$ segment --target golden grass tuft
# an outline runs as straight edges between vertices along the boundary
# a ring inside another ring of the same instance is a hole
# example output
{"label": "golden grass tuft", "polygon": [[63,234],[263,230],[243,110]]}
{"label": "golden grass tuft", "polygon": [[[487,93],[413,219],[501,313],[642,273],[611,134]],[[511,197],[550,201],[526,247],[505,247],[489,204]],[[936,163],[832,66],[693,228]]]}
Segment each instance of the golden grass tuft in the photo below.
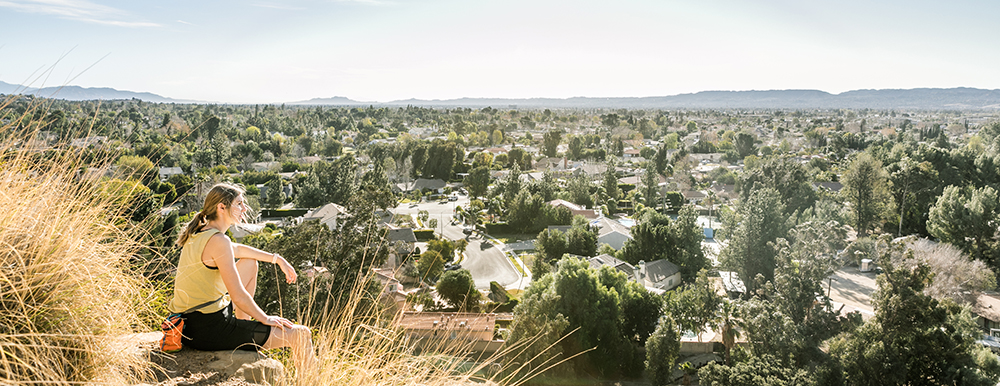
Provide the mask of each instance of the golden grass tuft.
{"label": "golden grass tuft", "polygon": [[[30,111],[0,127],[4,139],[0,146],[0,384],[69,384],[93,382],[113,384],[132,383],[147,373],[148,364],[131,350],[122,350],[115,338],[130,333],[137,320],[143,288],[142,280],[126,273],[125,265],[136,244],[113,225],[113,214],[119,210],[97,191],[97,179],[103,173],[82,173],[79,151],[52,151],[32,144],[40,124],[27,119]],[[0,112],[8,111],[9,99],[0,106]]]}

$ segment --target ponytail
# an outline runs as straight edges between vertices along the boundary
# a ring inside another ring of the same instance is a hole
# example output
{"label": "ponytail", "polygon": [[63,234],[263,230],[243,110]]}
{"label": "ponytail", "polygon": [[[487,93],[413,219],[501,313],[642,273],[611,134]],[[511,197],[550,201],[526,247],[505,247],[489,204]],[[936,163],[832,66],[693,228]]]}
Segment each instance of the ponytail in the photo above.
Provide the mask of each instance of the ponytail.
{"label": "ponytail", "polygon": [[204,226],[207,221],[203,215],[204,211],[199,211],[194,217],[188,224],[184,231],[179,237],[177,241],[177,246],[183,247],[184,245],[190,237],[192,235],[200,231],[201,227]]}

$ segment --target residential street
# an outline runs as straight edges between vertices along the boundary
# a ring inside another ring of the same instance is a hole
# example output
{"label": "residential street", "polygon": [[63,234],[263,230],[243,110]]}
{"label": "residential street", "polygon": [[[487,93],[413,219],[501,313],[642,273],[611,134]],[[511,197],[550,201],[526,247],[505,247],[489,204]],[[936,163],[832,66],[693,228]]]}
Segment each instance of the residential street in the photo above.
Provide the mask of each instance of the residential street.
{"label": "residential street", "polygon": [[521,287],[530,281],[526,278],[522,279],[520,272],[514,268],[501,249],[478,235],[466,236],[460,224],[452,224],[452,215],[456,206],[466,207],[469,203],[469,198],[464,195],[458,195],[459,199],[445,203],[433,202],[426,202],[418,204],[404,203],[395,208],[394,213],[401,215],[410,214],[415,215],[421,210],[426,210],[429,214],[429,219],[438,219],[438,227],[434,229],[438,235],[451,240],[467,238],[469,244],[465,252],[466,258],[461,264],[463,268],[469,270],[478,288],[488,290],[491,281],[496,281],[506,288]]}

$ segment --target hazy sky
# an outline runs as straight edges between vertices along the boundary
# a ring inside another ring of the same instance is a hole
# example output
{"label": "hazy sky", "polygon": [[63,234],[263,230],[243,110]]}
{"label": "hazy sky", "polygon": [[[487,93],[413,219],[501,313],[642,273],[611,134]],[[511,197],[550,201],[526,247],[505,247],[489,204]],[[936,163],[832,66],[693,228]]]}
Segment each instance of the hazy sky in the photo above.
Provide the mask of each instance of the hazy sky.
{"label": "hazy sky", "polygon": [[239,103],[269,103],[338,96],[364,101],[474,97],[591,97],[656,96],[712,90],[817,89],[835,93],[856,89],[940,87],[1000,88],[1000,1],[846,0],[793,1],[705,0],[696,1],[394,0],[192,1],[0,0],[0,81],[36,86],[73,85],[151,92],[173,98]]}

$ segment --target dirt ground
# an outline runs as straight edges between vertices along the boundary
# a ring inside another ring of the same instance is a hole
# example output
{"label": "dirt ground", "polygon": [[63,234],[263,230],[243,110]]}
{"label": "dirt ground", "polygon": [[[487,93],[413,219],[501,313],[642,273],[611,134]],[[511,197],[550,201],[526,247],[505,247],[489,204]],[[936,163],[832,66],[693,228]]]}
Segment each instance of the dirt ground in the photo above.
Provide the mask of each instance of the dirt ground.
{"label": "dirt ground", "polygon": [[868,318],[874,315],[870,297],[876,288],[875,272],[860,272],[858,267],[847,266],[836,271],[827,280],[827,284],[831,285],[830,292],[830,296],[836,307],[844,305],[844,312],[850,312],[856,310],[861,312],[864,318]]}

